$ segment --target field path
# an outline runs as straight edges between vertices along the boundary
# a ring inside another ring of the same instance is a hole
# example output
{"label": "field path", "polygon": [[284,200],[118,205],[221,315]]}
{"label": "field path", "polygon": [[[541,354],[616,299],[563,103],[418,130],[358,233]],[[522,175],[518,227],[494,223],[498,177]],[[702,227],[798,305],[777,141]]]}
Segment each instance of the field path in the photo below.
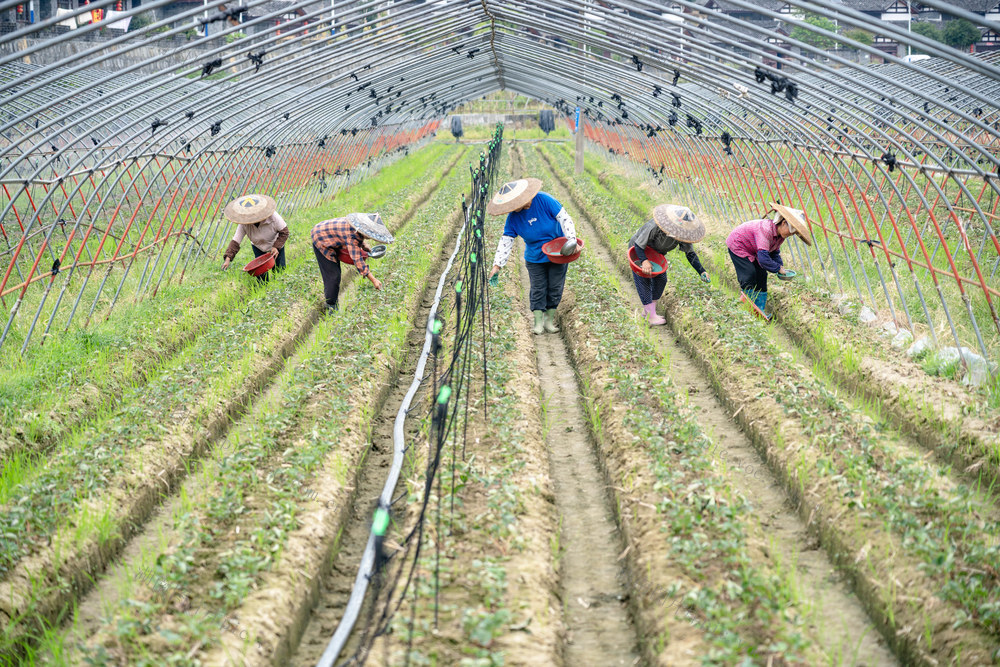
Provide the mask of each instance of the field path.
{"label": "field path", "polygon": [[[629,665],[637,662],[636,633],[626,605],[629,587],[620,555],[626,547],[614,521],[611,502],[606,491],[606,482],[588,435],[587,422],[579,400],[580,390],[562,336],[549,334],[534,337],[548,450],[560,521],[559,547],[561,555],[560,574],[563,596],[564,621],[568,632],[563,655],[567,665]],[[527,302],[527,271],[521,262],[521,276]]]}
{"label": "field path", "polygon": [[[564,653],[566,664],[625,665],[638,663],[636,632],[627,607],[629,584],[620,555],[626,547],[615,523],[610,496],[605,489],[607,482],[588,436],[587,421],[579,400],[581,392],[562,336],[547,334],[534,337],[544,419],[545,437],[556,494],[556,504],[560,517],[559,549],[561,554],[560,571],[564,619],[567,631]],[[518,261],[523,293],[523,310],[529,319],[528,292],[530,284],[524,262]],[[520,151],[512,150],[515,170],[524,171]],[[519,239],[511,259],[523,256],[523,244]]]}
{"label": "field path", "polygon": [[[229,427],[211,445],[205,459],[192,466],[176,489],[162,497],[159,506],[148,521],[139,526],[118,557],[102,576],[95,578],[94,587],[80,599],[72,618],[59,642],[60,655],[55,653],[55,642],[48,643],[49,653],[45,658],[50,664],[78,663],[82,656],[73,653],[96,638],[103,638],[117,609],[135,596],[166,598],[174,613],[199,612],[200,604],[192,601],[204,596],[205,590],[174,588],[152,576],[157,555],[170,552],[176,546],[178,521],[196,505],[218,497],[218,490],[212,487],[212,472],[219,462],[240,454],[242,442],[226,437]],[[245,412],[234,416],[229,426],[238,430],[244,423],[253,423],[259,414],[264,414],[282,399],[281,392],[288,389],[277,381],[299,363],[302,349],[307,351],[315,346],[316,336],[312,326],[324,322],[317,309],[311,315],[292,348],[282,358],[284,370],[278,369],[252,398]],[[227,620],[225,629],[241,643],[246,642],[251,653],[236,660],[243,663],[251,656],[262,658],[264,653],[272,651],[279,655],[289,650],[285,643],[269,644],[266,651],[259,642],[247,640],[250,635],[244,618],[232,617]],[[444,181],[451,178],[463,153],[457,153],[447,164],[439,181],[431,184],[414,198],[412,206],[398,224],[402,230],[416,217]],[[325,499],[322,492],[306,489],[298,501],[304,504],[325,504],[341,521],[348,511],[339,512],[337,499]],[[259,477],[273,476],[279,479],[284,473],[280,465],[280,455],[268,459],[257,468]],[[365,495],[348,486],[343,494],[360,494],[361,502],[353,512],[367,513],[364,519],[357,522],[366,530],[371,516],[363,502]],[[275,619],[275,625],[289,624],[284,635],[293,635],[297,639],[302,627],[294,618]],[[354,272],[345,271],[341,286],[341,294],[346,295],[358,280]],[[217,552],[226,549],[225,540],[216,540],[212,546]],[[325,545],[311,543],[309,549],[318,554]],[[243,537],[238,526],[226,539]],[[196,644],[190,647],[192,656],[204,647]],[[205,607],[203,611],[207,617],[213,611]],[[248,495],[260,491],[248,488]],[[247,495],[248,505],[254,496]],[[288,450],[294,450],[296,442]]]}
{"label": "field path", "polygon": [[[424,327],[432,301],[432,293],[426,293],[408,336],[406,360],[399,370],[380,413],[374,420],[369,450],[358,475],[357,488],[339,540],[334,560],[320,587],[318,600],[313,608],[301,639],[288,664],[295,666],[311,667],[316,664],[337,628],[349,599],[370,531],[371,519],[393,458],[393,427],[396,414],[409,388],[424,339]],[[358,630],[365,628],[373,603],[370,593],[366,599],[353,635],[346,645],[341,658],[354,654],[358,644]],[[420,414],[406,420],[405,431],[408,441],[417,441],[420,430]],[[413,400],[413,406],[426,403],[427,383],[421,386]],[[397,533],[392,539],[400,539]]]}
{"label": "field path", "polygon": [[[711,389],[711,381],[696,363],[680,346],[670,328],[658,327],[657,343],[669,354],[673,378],[678,386],[687,386],[689,402],[700,412],[699,422],[717,444],[714,453],[718,466],[734,488],[744,495],[756,509],[759,523],[753,536],[762,555],[781,569],[794,571],[798,598],[813,603],[812,625],[816,637],[829,656],[842,655],[841,664],[860,665],[896,665],[897,661],[868,617],[860,603],[837,573],[834,565],[797,513],[780,482],[770,471],[767,464]],[[598,257],[608,267],[615,266],[611,253],[588,218],[576,207],[560,180],[550,170],[542,176],[546,189],[560,200],[573,217],[579,235],[587,240],[587,251]],[[640,306],[632,282],[616,271],[621,292],[634,300],[637,310]],[[682,260],[675,270],[691,270]]]}

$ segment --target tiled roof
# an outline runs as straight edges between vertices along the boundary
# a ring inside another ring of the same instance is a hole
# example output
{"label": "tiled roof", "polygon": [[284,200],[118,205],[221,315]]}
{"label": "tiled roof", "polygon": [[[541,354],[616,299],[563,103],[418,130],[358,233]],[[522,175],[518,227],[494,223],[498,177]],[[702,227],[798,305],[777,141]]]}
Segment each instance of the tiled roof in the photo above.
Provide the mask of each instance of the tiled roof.
{"label": "tiled roof", "polygon": [[[839,4],[851,9],[862,12],[881,12],[894,4],[895,0],[834,0]],[[950,4],[954,7],[975,13],[983,14],[997,5],[997,0],[951,0]],[[788,2],[784,0],[748,0],[751,4],[773,11],[778,11]],[[746,9],[726,0],[706,0],[705,4],[713,4],[723,11],[730,12],[749,11]],[[917,0],[913,0],[914,4],[919,4]]]}
{"label": "tiled roof", "polygon": [[247,10],[247,13],[251,16],[259,17],[279,11],[286,13],[302,13],[301,7],[296,7],[295,3],[291,2],[271,1],[254,7]]}

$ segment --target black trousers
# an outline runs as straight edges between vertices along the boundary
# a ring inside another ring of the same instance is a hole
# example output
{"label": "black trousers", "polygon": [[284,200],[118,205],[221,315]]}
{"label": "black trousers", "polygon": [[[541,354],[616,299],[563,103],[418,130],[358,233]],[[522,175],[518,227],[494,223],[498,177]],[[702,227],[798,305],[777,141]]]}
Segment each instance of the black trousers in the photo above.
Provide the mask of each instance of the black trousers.
{"label": "black trousers", "polygon": [[316,256],[324,286],[324,295],[326,303],[328,307],[337,308],[341,278],[341,267],[339,261],[332,261],[327,258],[317,246],[313,245],[314,252]]}
{"label": "black trousers", "polygon": [[525,262],[528,271],[530,283],[529,298],[531,311],[540,310],[546,310],[556,308],[560,302],[564,287],[568,264],[558,264],[550,262],[535,263],[531,262]]}
{"label": "black trousers", "polygon": [[[286,266],[284,247],[282,247],[275,259],[275,265],[271,270],[257,277],[260,282],[268,281],[270,273],[275,271],[284,270]],[[263,255],[268,251],[262,251],[251,243],[251,248],[256,258]]]}
{"label": "black trousers", "polygon": [[735,268],[737,276],[741,289],[756,292],[767,292],[767,288],[768,272],[757,263],[742,257],[738,257],[730,249],[729,254]]}

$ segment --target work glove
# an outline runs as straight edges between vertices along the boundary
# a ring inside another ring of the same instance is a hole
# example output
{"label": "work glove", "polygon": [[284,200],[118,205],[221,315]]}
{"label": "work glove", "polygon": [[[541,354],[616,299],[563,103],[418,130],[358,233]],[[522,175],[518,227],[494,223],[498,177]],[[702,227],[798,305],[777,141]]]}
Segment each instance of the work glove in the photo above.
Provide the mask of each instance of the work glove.
{"label": "work glove", "polygon": [[706,271],[700,274],[700,276],[701,280],[705,283],[709,283],[712,281]]}
{"label": "work glove", "polygon": [[499,284],[499,278],[498,274],[493,274],[489,279],[489,285],[492,287],[497,287]]}

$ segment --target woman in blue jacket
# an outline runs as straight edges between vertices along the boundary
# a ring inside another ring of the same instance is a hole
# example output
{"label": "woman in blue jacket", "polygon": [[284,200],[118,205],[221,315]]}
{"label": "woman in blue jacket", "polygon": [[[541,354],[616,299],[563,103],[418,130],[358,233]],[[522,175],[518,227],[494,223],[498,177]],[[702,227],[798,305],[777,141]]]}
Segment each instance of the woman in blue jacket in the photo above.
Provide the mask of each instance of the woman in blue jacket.
{"label": "woman in blue jacket", "polygon": [[540,335],[544,332],[555,333],[559,331],[555,320],[556,310],[562,296],[568,264],[552,263],[541,249],[544,243],[565,236],[575,253],[576,232],[573,221],[560,203],[551,195],[540,191],[543,182],[535,177],[505,183],[487,206],[487,212],[491,215],[507,214],[505,229],[497,247],[490,278],[492,284],[496,284],[495,277],[508,260],[516,237],[520,236],[525,244],[524,258],[530,281],[529,303],[534,316],[533,332]]}

